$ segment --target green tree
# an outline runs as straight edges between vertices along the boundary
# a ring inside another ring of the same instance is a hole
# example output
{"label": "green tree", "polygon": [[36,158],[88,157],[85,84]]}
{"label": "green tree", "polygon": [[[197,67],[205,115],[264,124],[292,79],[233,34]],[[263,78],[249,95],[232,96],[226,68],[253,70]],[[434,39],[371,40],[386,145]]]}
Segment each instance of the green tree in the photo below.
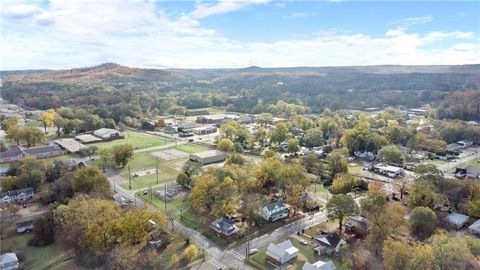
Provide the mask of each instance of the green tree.
{"label": "green tree", "polygon": [[411,214],[410,221],[410,227],[412,234],[422,239],[427,238],[433,234],[436,228],[437,218],[436,214],[429,208],[420,206],[415,208],[414,208]]}
{"label": "green tree", "polygon": [[313,128],[306,131],[303,139],[307,146],[310,147],[314,147],[322,145],[324,137],[322,129],[320,127],[318,128]]}
{"label": "green tree", "polygon": [[110,185],[107,178],[105,174],[102,173],[99,169],[95,167],[89,168],[81,168],[76,171],[73,177],[72,181],[72,185],[73,191],[82,193],[99,192],[107,195],[110,194]]}
{"label": "green tree", "polygon": [[414,208],[418,206],[433,208],[434,205],[435,193],[432,189],[431,185],[429,183],[425,182],[416,182],[412,187],[410,193],[410,194],[407,200],[407,203],[410,208]]}
{"label": "green tree", "polygon": [[382,147],[378,153],[377,158],[381,161],[389,163],[400,164],[402,164],[404,158],[402,153],[397,146],[393,145],[389,145]]}
{"label": "green tree", "polygon": [[284,123],[279,123],[273,131],[271,132],[270,137],[270,141],[273,143],[279,143],[283,142],[287,139],[288,135],[288,128],[286,124]]}
{"label": "green tree", "polygon": [[53,217],[51,213],[46,216],[41,216],[34,221],[33,228],[33,239],[29,240],[28,244],[34,246],[45,246],[50,244],[54,242],[55,231],[54,230],[54,222]]}
{"label": "green tree", "polygon": [[289,139],[287,143],[287,152],[291,153],[295,153],[299,151],[300,147],[299,148],[299,143],[297,139]]}
{"label": "green tree", "polygon": [[332,178],[336,176],[337,174],[342,173],[347,173],[348,171],[348,161],[346,157],[342,153],[338,151],[334,151],[327,156],[327,160],[329,164],[330,169]]}
{"label": "green tree", "polygon": [[9,116],[11,117],[7,117],[0,122],[1,129],[3,130],[7,130],[14,126],[16,126],[18,125],[19,117],[17,116]]}
{"label": "green tree", "polygon": [[45,135],[42,131],[35,127],[25,127],[23,133],[23,138],[26,143],[27,143],[27,147],[34,146],[35,146],[36,143],[40,142],[44,139]]}
{"label": "green tree", "polygon": [[97,151],[97,153],[100,157],[103,163],[103,168],[112,158],[112,150],[107,148],[99,148]]}
{"label": "green tree", "polygon": [[357,206],[354,200],[351,196],[342,194],[334,195],[328,202],[326,206],[327,214],[329,219],[338,219],[339,225],[339,230],[341,234],[342,228],[343,222],[345,218],[357,214],[358,211]]}
{"label": "green tree", "polygon": [[112,151],[113,159],[116,165],[121,167],[124,168],[133,157],[134,155],[134,150],[132,145],[130,144],[119,144],[121,145],[117,145],[113,146]]}
{"label": "green tree", "polygon": [[474,257],[466,242],[464,238],[457,237],[447,238],[446,236],[438,235],[440,236],[435,236],[432,245],[434,260],[434,269],[442,270],[459,269],[470,269],[466,267],[470,264],[469,263]]}
{"label": "green tree", "polygon": [[17,125],[11,125],[6,132],[6,137],[8,140],[15,141],[18,146],[20,143],[20,141],[24,140],[25,136],[25,130],[24,128]]}

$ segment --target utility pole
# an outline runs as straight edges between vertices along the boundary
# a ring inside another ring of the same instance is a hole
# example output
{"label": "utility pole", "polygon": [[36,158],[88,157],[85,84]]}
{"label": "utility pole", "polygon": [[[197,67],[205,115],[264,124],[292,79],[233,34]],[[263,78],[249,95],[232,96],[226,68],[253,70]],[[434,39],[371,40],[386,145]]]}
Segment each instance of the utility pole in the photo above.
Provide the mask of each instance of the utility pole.
{"label": "utility pole", "polygon": [[116,177],[113,178],[114,183],[113,188],[114,188],[114,192],[116,192]]}
{"label": "utility pole", "polygon": [[159,183],[159,170],[158,161],[157,159],[156,168],[156,174],[157,186]]}
{"label": "utility pole", "polygon": [[165,212],[166,214],[167,208],[167,182],[165,182],[164,189],[164,198]]}
{"label": "utility pole", "polygon": [[128,167],[129,184],[129,189],[131,189],[132,188],[131,183],[131,178],[130,165]]}
{"label": "utility pole", "polygon": [[149,186],[150,192],[150,202],[152,203],[153,198],[152,197],[152,192],[153,194],[152,189],[151,183]]}

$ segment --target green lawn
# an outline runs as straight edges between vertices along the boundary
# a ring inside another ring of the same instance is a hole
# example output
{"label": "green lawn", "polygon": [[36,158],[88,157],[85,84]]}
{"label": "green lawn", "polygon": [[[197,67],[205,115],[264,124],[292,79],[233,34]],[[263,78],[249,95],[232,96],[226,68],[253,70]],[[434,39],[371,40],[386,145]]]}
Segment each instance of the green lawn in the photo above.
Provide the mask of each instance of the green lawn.
{"label": "green lawn", "polygon": [[160,137],[144,133],[131,131],[126,131],[122,133],[125,137],[124,139],[115,140],[107,142],[103,142],[92,144],[101,148],[110,148],[116,145],[129,143],[136,149],[140,149],[162,145],[171,142],[167,140]]}
{"label": "green lawn", "polygon": [[36,269],[40,270],[47,269],[51,269],[64,262],[74,256],[73,250],[66,250],[55,243],[44,247],[33,247],[26,244],[32,236],[31,232],[30,234],[16,235],[2,240],[1,245],[2,253],[5,251],[12,250],[18,254],[16,255],[22,256],[25,260],[20,264],[22,269]]}
{"label": "green lawn", "polygon": [[176,147],[175,149],[189,153],[195,153],[210,150],[210,148],[203,146],[192,144],[184,144]]}
{"label": "green lawn", "polygon": [[310,191],[314,192],[316,195],[322,199],[322,201],[328,201],[328,199],[332,196],[328,190],[323,184],[313,184],[309,187],[310,189]]}
{"label": "green lawn", "polygon": [[473,166],[477,168],[478,169],[480,169],[480,158],[477,158],[461,164],[456,167],[464,168],[468,166]]}
{"label": "green lawn", "polygon": [[[177,235],[161,254],[161,261],[162,261],[161,265],[166,267],[163,269],[173,269],[173,266],[171,264],[171,258],[175,253],[177,256],[181,256],[183,252],[186,248],[185,242],[185,238],[178,236]],[[200,261],[207,255],[201,248],[197,246],[197,256],[189,263],[190,265]]]}
{"label": "green lawn", "polygon": [[425,160],[423,163],[429,164],[440,165],[446,164],[448,161],[438,159],[435,159],[431,160]]}

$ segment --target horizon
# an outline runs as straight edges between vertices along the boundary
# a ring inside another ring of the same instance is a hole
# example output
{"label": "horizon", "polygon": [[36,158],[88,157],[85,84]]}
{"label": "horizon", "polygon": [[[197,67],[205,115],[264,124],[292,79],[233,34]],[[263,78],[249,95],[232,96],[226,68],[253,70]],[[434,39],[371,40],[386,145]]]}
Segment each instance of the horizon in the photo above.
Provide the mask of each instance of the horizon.
{"label": "horizon", "polygon": [[451,64],[417,65],[397,65],[393,64],[373,65],[362,65],[340,66],[288,66],[268,67],[258,66],[234,67],[236,68],[230,67],[206,68],[172,68],[168,67],[162,68],[159,67],[155,68],[141,67],[124,65],[119,63],[111,62],[103,62],[105,63],[95,64],[90,66],[72,67],[68,67],[60,69],[37,68],[35,69],[10,69],[0,70],[0,72],[7,72],[35,70],[57,71],[78,69],[93,68],[98,67],[109,64],[117,65],[122,67],[131,68],[145,69],[162,70],[229,70],[227,69],[235,70],[239,70],[252,68],[267,69],[284,69],[307,68],[354,68],[383,67],[410,67],[445,66],[480,66],[480,62],[478,63],[466,64],[457,64],[449,65]]}
{"label": "horizon", "polygon": [[79,66],[87,67],[107,62],[112,62],[131,67],[165,69],[197,69],[240,68],[255,66],[272,68],[289,67],[323,67],[397,65],[460,65],[480,63],[480,30],[477,25],[480,12],[476,1],[419,1],[395,2],[323,1],[276,1],[260,0],[238,1],[118,1],[2,1],[3,8],[1,16],[2,36],[0,47],[4,53],[0,70],[63,69]]}

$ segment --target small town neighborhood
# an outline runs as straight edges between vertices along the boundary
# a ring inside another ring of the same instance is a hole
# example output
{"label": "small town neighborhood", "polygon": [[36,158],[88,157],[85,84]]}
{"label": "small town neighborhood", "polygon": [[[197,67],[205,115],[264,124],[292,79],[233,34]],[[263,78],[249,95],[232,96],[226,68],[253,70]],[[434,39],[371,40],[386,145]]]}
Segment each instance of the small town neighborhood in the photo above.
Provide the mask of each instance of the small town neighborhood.
{"label": "small town neighborhood", "polygon": [[[206,109],[203,115],[186,112],[184,116],[168,116],[150,120],[153,129],[145,130],[102,128],[72,136],[59,136],[53,122],[43,127],[46,112],[39,112],[33,121],[39,121],[38,130],[46,131],[42,139],[29,146],[21,141],[18,145],[8,132],[4,138],[5,150],[1,152],[2,174],[2,234],[8,235],[2,251],[2,269],[16,269],[28,264],[29,254],[8,245],[12,239],[31,234],[39,224],[35,220],[51,211],[45,206],[68,201],[68,197],[78,193],[102,192],[101,198],[110,198],[127,213],[138,207],[159,214],[164,225],[151,218],[144,227],[158,227],[146,231],[148,247],[156,249],[163,264],[175,268],[211,269],[215,268],[250,269],[340,269],[380,267],[382,263],[366,252],[359,255],[360,247],[371,248],[371,234],[379,234],[376,228],[382,206],[392,212],[387,226],[400,228],[401,233],[393,232],[394,238],[412,238],[408,224],[412,218],[404,208],[417,204],[423,205],[436,217],[433,225],[446,236],[478,241],[480,222],[477,209],[469,210],[465,200],[474,193],[463,198],[447,193],[433,196],[424,189],[427,179],[446,178],[476,186],[480,183],[479,147],[468,138],[446,145],[443,152],[434,152],[400,145],[386,154],[383,149],[359,149],[346,156],[338,146],[351,148],[349,142],[315,133],[323,138],[310,138],[310,131],[294,128],[299,116],[293,119],[254,115],[210,113]],[[82,179],[82,172],[104,180],[107,190],[95,186],[100,184],[72,184],[73,191],[58,191],[58,180],[53,179],[56,188],[52,190],[52,184],[31,182],[36,177],[21,169],[26,166],[31,170],[43,165],[42,177],[53,175],[71,175],[72,179]],[[413,122],[428,125],[426,116],[391,110],[379,113],[351,112],[345,119],[363,115],[372,119],[384,115],[409,118]],[[165,251],[182,241],[186,241],[196,249],[188,259],[178,259]],[[260,184],[235,182],[249,175],[256,178]],[[154,235],[171,234],[169,242]],[[19,122],[25,122],[23,113],[9,117],[17,117]],[[53,267],[62,261],[55,261],[48,267]],[[258,138],[258,133],[265,134],[265,138]],[[8,228],[15,228],[12,236]],[[226,178],[216,178],[223,173]]]}

